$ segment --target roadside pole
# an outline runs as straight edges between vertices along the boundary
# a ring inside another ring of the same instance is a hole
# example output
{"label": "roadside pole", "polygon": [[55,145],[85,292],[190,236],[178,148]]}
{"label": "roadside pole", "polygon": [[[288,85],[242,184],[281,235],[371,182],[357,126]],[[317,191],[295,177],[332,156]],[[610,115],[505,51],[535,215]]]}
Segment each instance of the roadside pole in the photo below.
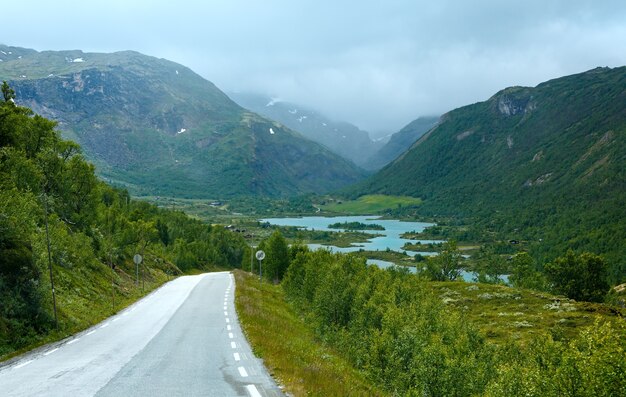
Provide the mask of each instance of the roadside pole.
{"label": "roadside pole", "polygon": [[139,284],[139,265],[142,261],[143,259],[142,255],[138,254],[135,254],[133,258],[133,260],[136,265],[136,286],[140,285]]}
{"label": "roadside pole", "polygon": [[262,282],[262,262],[265,257],[265,252],[262,250],[260,250],[256,252],[256,257],[259,262],[259,277],[261,284]]}

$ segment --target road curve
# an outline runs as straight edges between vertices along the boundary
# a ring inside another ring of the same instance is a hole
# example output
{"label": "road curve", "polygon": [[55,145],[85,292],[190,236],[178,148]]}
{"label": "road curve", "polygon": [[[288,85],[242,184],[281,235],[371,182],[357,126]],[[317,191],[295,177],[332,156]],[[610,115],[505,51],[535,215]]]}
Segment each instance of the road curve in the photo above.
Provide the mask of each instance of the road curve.
{"label": "road curve", "polygon": [[72,337],[24,355],[0,368],[0,396],[95,396],[99,397],[114,396],[279,396],[283,395],[263,366],[261,361],[254,356],[240,328],[234,306],[234,282],[231,274],[224,272],[180,277],[157,290],[125,310],[95,326]]}

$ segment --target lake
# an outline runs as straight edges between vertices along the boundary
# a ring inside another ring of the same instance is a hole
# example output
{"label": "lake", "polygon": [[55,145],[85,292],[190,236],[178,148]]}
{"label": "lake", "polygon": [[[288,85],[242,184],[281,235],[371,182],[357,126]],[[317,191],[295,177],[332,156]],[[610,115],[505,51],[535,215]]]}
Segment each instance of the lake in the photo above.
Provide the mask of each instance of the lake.
{"label": "lake", "polygon": [[[434,223],[416,222],[408,222],[396,220],[381,219],[377,216],[340,216],[336,217],[311,217],[289,218],[269,218],[259,220],[273,225],[298,227],[306,230],[329,231],[346,231],[342,229],[332,229],[327,226],[335,223],[358,222],[366,224],[377,224],[383,226],[386,230],[363,230],[362,232],[374,235],[383,235],[381,236],[374,236],[366,243],[353,243],[351,247],[338,247],[330,245],[314,244],[307,245],[312,249],[328,249],[332,252],[348,253],[361,250],[372,251],[384,251],[388,249],[412,256],[419,254],[423,256],[432,256],[438,254],[434,252],[420,252],[403,250],[402,248],[407,242],[414,243],[433,244],[445,242],[441,240],[414,240],[402,238],[401,235],[408,232],[422,232],[425,228],[436,225]],[[395,263],[374,259],[368,259],[366,263],[385,268],[395,266]],[[473,282],[477,273],[461,270],[461,278],[467,282]],[[416,267],[408,266],[409,272],[416,273]],[[508,274],[500,277],[506,283],[508,283]]]}
{"label": "lake", "polygon": [[315,249],[322,247],[327,248],[334,252],[340,252],[344,253],[362,250],[371,251],[384,251],[388,249],[398,252],[406,252],[407,255],[413,256],[420,254],[425,256],[436,255],[436,252],[424,252],[408,251],[401,248],[407,243],[421,243],[425,244],[434,243],[442,243],[442,240],[414,240],[402,238],[401,235],[408,232],[422,232],[425,228],[436,225],[434,223],[416,222],[408,222],[396,220],[382,219],[378,216],[340,216],[336,217],[312,217],[290,218],[266,218],[259,221],[279,226],[289,226],[298,227],[306,230],[329,231],[346,231],[343,229],[332,229],[327,226],[335,223],[358,222],[365,224],[377,224],[383,226],[386,230],[363,230],[362,232],[374,235],[382,235],[380,236],[373,236],[369,241],[362,243],[353,243],[351,247],[340,247],[315,244],[309,244],[310,248]]}

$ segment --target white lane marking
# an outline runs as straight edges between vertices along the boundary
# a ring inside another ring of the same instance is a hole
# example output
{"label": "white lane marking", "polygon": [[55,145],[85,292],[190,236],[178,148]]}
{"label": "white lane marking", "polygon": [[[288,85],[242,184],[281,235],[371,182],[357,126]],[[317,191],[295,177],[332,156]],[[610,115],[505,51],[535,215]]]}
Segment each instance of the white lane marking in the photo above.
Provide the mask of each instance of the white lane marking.
{"label": "white lane marking", "polygon": [[68,342],[67,344],[69,345],[74,343],[80,340],[80,338],[75,338],[77,339],[74,339]]}
{"label": "white lane marking", "polygon": [[237,347],[235,342],[233,342],[235,341],[231,342],[231,348],[236,349],[236,347]]}
{"label": "white lane marking", "polygon": [[126,311],[128,312],[124,312],[122,315],[122,316],[126,316],[131,312]]}
{"label": "white lane marking", "polygon": [[225,304],[223,308],[225,310],[227,310],[227,306]]}
{"label": "white lane marking", "polygon": [[33,362],[35,360],[30,360],[28,361],[27,361],[16,366],[15,365],[15,369],[18,369],[23,367]]}
{"label": "white lane marking", "polygon": [[233,339],[234,337],[234,336],[232,332],[228,332],[230,333],[228,334],[230,339]]}
{"label": "white lane marking", "polygon": [[246,388],[251,397],[262,397],[262,396],[257,389],[255,385],[251,384],[252,385],[247,385]]}
{"label": "white lane marking", "polygon": [[96,330],[94,330],[90,331],[90,332],[85,335],[88,336],[96,332]]}
{"label": "white lane marking", "polygon": [[228,312],[226,311],[224,311],[224,315],[227,316],[228,316]]}
{"label": "white lane marking", "polygon": [[226,317],[226,323],[229,323],[230,322],[228,317],[227,319]]}
{"label": "white lane marking", "polygon": [[231,325],[227,325],[227,330],[230,331],[231,331]]}
{"label": "white lane marking", "polygon": [[244,377],[248,377],[248,374],[245,368],[243,367],[238,367],[238,370],[241,376]]}
{"label": "white lane marking", "polygon": [[100,327],[101,329],[106,327],[111,323],[106,323],[104,324]]}
{"label": "white lane marking", "polygon": [[56,348],[43,354],[45,356],[47,356],[57,351],[58,350],[60,349],[58,348]]}
{"label": "white lane marking", "polygon": [[233,353],[235,361],[240,361],[241,359],[239,353],[235,352],[236,353]]}
{"label": "white lane marking", "polygon": [[117,317],[113,319],[112,322],[115,322],[119,320],[120,318],[121,317]]}

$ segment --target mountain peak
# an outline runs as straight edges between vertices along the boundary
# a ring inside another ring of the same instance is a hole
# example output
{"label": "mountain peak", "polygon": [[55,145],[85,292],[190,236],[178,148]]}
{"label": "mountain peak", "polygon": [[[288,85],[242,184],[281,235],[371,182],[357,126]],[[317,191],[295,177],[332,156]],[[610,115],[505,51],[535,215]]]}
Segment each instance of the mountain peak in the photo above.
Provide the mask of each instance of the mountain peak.
{"label": "mountain peak", "polygon": [[89,159],[96,164],[98,173],[106,179],[124,186],[137,195],[168,195],[218,198],[252,194],[283,196],[308,192],[323,192],[341,187],[362,177],[362,171],[320,146],[281,126],[242,109],[211,83],[182,65],[131,51],[106,54],[77,51],[26,51],[21,58],[0,63],[0,80],[7,80],[15,88],[18,103],[30,107],[37,113],[57,121],[64,135],[80,143]]}

